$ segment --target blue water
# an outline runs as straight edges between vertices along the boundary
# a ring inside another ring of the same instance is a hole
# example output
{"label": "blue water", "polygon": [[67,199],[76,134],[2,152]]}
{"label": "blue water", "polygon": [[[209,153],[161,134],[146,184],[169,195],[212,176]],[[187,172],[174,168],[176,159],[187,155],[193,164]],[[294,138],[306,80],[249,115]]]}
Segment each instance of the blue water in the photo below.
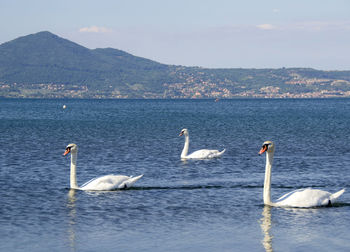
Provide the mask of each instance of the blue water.
{"label": "blue water", "polygon": [[[268,99],[232,100],[222,100],[216,103],[212,100],[39,100],[1,99],[0,107],[0,251],[350,251],[350,190],[346,192],[335,207],[307,209],[289,209],[264,207],[262,197],[265,157],[257,154],[264,140],[274,140],[276,148],[272,179],[272,199],[276,199],[284,193],[303,187],[313,187],[333,192],[350,186],[350,99],[307,100],[272,100]],[[94,177],[107,174],[144,175],[131,190],[103,192],[74,191],[69,189],[69,172],[70,158],[61,156],[68,143],[75,143],[79,146],[78,161],[78,184],[82,184]],[[204,148],[227,149],[221,159],[182,162],[180,156],[185,138],[177,136],[184,127],[189,129],[191,142],[189,151]]]}

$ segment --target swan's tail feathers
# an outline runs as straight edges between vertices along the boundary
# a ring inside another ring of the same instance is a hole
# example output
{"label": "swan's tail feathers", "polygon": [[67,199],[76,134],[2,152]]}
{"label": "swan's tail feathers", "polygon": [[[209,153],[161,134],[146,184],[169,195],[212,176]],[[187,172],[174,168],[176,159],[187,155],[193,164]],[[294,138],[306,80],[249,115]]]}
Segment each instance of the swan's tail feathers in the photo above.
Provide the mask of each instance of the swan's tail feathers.
{"label": "swan's tail feathers", "polygon": [[338,198],[345,192],[345,189],[343,189],[335,193],[330,196],[331,203],[335,203]]}
{"label": "swan's tail feathers", "polygon": [[135,177],[132,177],[129,179],[123,182],[119,187],[120,189],[124,189],[132,187],[135,182],[139,180],[139,179],[143,177],[143,174]]}
{"label": "swan's tail feathers", "polygon": [[206,151],[209,153],[204,153],[202,157],[198,158],[200,159],[215,158],[221,157],[226,150],[225,148],[224,150],[220,152],[217,150],[210,150]]}
{"label": "swan's tail feathers", "polygon": [[226,149],[224,149],[216,155],[218,156],[219,157],[225,153]]}

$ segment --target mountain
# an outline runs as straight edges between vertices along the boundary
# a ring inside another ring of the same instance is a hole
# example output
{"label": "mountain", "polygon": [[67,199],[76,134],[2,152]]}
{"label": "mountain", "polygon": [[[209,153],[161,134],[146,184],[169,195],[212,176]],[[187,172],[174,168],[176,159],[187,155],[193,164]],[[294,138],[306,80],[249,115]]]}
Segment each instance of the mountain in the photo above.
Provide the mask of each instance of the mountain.
{"label": "mountain", "polygon": [[212,98],[221,97],[225,98],[242,97],[350,97],[350,71],[323,71],[307,68],[255,69],[212,69],[167,65],[132,55],[120,50],[109,48],[92,50],[45,31],[18,38],[0,45],[0,97],[20,97],[57,98],[68,97],[91,98]]}
{"label": "mountain", "polygon": [[90,91],[103,90],[111,90],[110,86],[120,89],[120,91],[129,90],[130,86],[137,85],[142,86],[145,91],[151,90],[159,88],[161,80],[168,77],[169,66],[146,59],[134,56],[123,51],[111,48],[91,50],[65,39],[59,37],[49,32],[41,32],[34,34],[18,38],[12,41],[0,45],[0,81],[4,83],[20,83],[26,85],[44,83],[52,83],[70,85],[86,86]]}

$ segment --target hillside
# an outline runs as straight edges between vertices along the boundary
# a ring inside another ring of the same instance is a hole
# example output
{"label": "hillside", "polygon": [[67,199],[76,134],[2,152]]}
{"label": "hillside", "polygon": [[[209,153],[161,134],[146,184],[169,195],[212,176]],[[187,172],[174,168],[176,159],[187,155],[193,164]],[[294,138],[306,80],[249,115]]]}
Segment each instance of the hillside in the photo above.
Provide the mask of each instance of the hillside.
{"label": "hillside", "polygon": [[7,84],[17,83],[29,87],[33,84],[62,84],[68,86],[86,87],[93,92],[98,91],[103,92],[117,89],[121,92],[127,92],[132,90],[134,84],[144,87],[146,91],[156,89],[161,85],[160,80],[167,77],[168,66],[149,60],[135,56],[119,50],[108,48],[91,50],[72,42],[57,36],[48,32],[39,32],[39,33],[22,37],[0,45],[0,81]]}
{"label": "hillside", "polygon": [[109,48],[92,50],[48,32],[41,32],[18,38],[0,45],[0,97],[22,97],[57,98],[68,97],[91,98],[210,98],[221,97],[225,98],[240,97],[331,97],[335,96],[344,97],[350,96],[350,71],[322,71],[304,68],[260,69],[210,69],[167,65],[132,55],[120,50]]}

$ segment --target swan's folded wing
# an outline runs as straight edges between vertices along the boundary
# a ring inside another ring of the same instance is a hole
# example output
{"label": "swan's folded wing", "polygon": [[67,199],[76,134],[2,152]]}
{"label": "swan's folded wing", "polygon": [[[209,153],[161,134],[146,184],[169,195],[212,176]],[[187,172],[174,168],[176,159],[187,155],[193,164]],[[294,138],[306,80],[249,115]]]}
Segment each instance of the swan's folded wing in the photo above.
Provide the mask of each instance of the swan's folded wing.
{"label": "swan's folded wing", "polygon": [[222,152],[220,152],[217,150],[201,149],[202,150],[198,150],[187,156],[187,158],[194,159],[204,159],[218,157],[222,155],[225,151],[224,149]]}
{"label": "swan's folded wing", "polygon": [[81,188],[83,190],[97,190],[106,191],[111,190],[118,189],[121,184],[125,181],[129,179],[130,179],[130,177],[122,175],[114,175],[109,175],[104,176],[96,178],[95,178],[84,184]]}
{"label": "swan's folded wing", "polygon": [[323,206],[327,205],[331,195],[329,192],[316,189],[307,188],[305,189],[301,189],[295,190],[284,195],[277,200],[275,204],[279,206],[294,207],[300,207],[305,208],[312,207]]}

